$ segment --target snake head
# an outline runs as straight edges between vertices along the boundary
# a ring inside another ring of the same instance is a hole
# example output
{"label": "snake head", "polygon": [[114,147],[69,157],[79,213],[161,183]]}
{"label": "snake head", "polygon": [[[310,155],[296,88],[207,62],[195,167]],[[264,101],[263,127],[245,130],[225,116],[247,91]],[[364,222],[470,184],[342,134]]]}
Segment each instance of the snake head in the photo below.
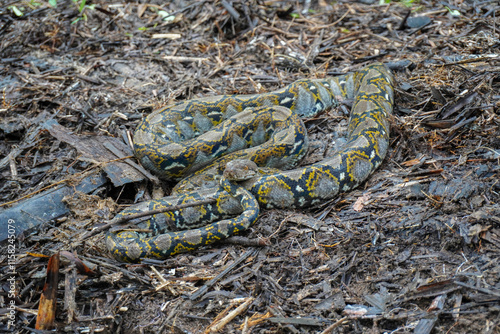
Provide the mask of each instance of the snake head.
{"label": "snake head", "polygon": [[258,175],[259,171],[258,167],[253,161],[246,159],[237,159],[228,162],[222,176],[231,181],[242,181],[247,180]]}

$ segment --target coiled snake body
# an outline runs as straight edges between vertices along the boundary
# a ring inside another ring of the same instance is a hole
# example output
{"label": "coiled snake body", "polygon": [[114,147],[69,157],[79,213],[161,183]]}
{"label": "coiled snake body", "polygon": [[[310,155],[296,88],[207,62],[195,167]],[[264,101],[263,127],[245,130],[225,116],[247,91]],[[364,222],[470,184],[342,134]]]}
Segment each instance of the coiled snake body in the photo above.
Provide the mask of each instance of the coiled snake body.
{"label": "coiled snake body", "polygon": [[[134,138],[135,152],[142,164],[164,178],[177,179],[185,177],[174,189],[172,196],[137,204],[121,212],[115,219],[147,210],[154,210],[214,198],[216,203],[190,207],[154,215],[144,223],[149,233],[123,231],[108,233],[106,240],[110,252],[119,259],[134,262],[143,257],[163,258],[220,240],[247,229],[258,217],[259,208],[297,208],[310,206],[330,199],[359,185],[380,165],[386,154],[389,144],[389,128],[388,117],[393,108],[393,79],[389,70],[382,64],[373,64],[353,73],[331,78],[311,80],[299,80],[280,90],[266,94],[221,96],[177,103],[154,112],[144,119],[137,129]],[[334,155],[315,164],[290,170],[305,153],[308,144],[306,131],[300,117],[310,117],[336,105],[343,99],[354,99],[350,117],[347,142],[343,148]],[[227,162],[242,159],[250,160],[265,168],[249,179],[238,183],[232,182],[221,176]],[[178,231],[168,231],[172,221]]]}

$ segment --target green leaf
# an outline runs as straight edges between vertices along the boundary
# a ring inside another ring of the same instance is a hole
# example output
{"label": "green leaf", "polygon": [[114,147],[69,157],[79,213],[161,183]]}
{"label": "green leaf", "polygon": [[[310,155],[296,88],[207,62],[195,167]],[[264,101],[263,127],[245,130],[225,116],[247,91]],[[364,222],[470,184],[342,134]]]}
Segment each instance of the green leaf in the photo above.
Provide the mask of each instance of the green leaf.
{"label": "green leaf", "polygon": [[168,12],[161,10],[156,13],[163,18],[170,16],[170,14]]}
{"label": "green leaf", "polygon": [[[411,7],[415,1],[416,0],[398,0],[400,1],[395,1],[393,2],[398,2],[402,4],[407,7]],[[391,0],[379,0],[379,5],[388,4],[392,2]]]}
{"label": "green leaf", "polygon": [[447,6],[445,6],[445,7],[451,15],[456,17],[461,16],[461,13],[457,10],[453,10]]}
{"label": "green leaf", "polygon": [[141,31],[146,31],[149,29],[146,27],[139,27],[138,30]]}
{"label": "green leaf", "polygon": [[79,11],[80,13],[84,10],[86,2],[86,0],[81,0],[80,6],[79,7]]}
{"label": "green leaf", "polygon": [[290,16],[293,18],[298,18],[301,16],[297,13],[290,13]]}
{"label": "green leaf", "polygon": [[23,12],[16,6],[12,5],[14,6],[9,6],[8,9],[11,9],[15,15],[19,17],[23,16]]}
{"label": "green leaf", "polygon": [[42,4],[42,3],[32,0],[30,0],[28,6],[32,7],[30,8],[35,8],[41,6]]}
{"label": "green leaf", "polygon": [[50,7],[51,6],[55,8],[57,8],[57,0],[49,0]]}
{"label": "green leaf", "polygon": [[170,15],[168,12],[161,10],[159,12],[158,10],[158,15],[162,17],[163,21],[168,22],[166,23],[171,22],[175,20],[175,16],[174,15]]}

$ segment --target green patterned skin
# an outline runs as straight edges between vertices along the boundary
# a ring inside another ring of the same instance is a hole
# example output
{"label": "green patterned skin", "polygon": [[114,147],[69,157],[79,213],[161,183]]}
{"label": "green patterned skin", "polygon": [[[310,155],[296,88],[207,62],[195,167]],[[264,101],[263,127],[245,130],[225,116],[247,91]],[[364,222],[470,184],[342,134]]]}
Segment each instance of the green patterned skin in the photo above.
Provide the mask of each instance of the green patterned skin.
{"label": "green patterned skin", "polygon": [[[359,185],[382,163],[389,146],[389,117],[393,109],[393,76],[383,64],[373,64],[353,73],[332,78],[297,81],[279,91],[255,95],[222,96],[181,102],[156,111],[144,119],[137,129],[134,137],[135,153],[144,166],[166,179],[181,179],[170,197],[141,203],[122,211],[115,219],[135,213],[214,198],[217,203],[196,206],[155,215],[142,224],[148,233],[130,232],[107,233],[107,245],[112,254],[119,259],[134,262],[143,257],[163,258],[221,240],[244,230],[254,223],[260,208],[301,208],[324,202]],[[336,105],[343,99],[354,99],[349,122],[347,143],[340,151],[322,161],[305,167],[293,168],[307,150],[307,134],[300,117],[310,117]],[[228,181],[222,174],[227,162],[239,159],[250,160],[263,167],[256,176],[241,182]],[[181,231],[170,231],[173,227]]]}

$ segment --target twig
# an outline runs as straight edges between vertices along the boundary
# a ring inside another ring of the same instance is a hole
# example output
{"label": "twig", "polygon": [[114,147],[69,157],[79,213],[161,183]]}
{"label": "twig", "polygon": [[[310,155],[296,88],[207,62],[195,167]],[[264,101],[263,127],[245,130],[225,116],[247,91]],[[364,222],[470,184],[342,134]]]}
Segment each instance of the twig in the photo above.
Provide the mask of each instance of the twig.
{"label": "twig", "polygon": [[326,328],[321,334],[328,334],[333,332],[333,330],[343,324],[349,318],[347,317],[343,317],[331,325]]}
{"label": "twig", "polygon": [[104,225],[95,228],[82,236],[81,240],[88,238],[110,228],[115,225],[124,223],[131,220],[166,212],[178,210],[190,207],[199,206],[207,204],[212,204],[216,202],[216,199],[210,198],[205,200],[189,203],[178,205],[170,206],[160,209],[146,211],[132,215],[124,216],[121,218],[109,222]]}
{"label": "twig", "polygon": [[197,62],[206,61],[210,58],[194,57],[175,56],[168,56],[168,55],[160,58],[160,59],[167,60],[183,62]]}
{"label": "twig", "polygon": [[190,300],[194,301],[204,294],[205,294],[207,290],[221,279],[228,273],[234,269],[238,265],[249,257],[257,253],[258,249],[251,249],[246,252],[232,264],[230,265],[215,277],[209,281],[205,283],[205,285],[201,287],[190,296]]}
{"label": "twig", "polygon": [[464,287],[481,292],[489,295],[493,295],[497,297],[500,297],[500,292],[494,290],[478,287],[461,282],[455,279],[454,284]]}
{"label": "twig", "polygon": [[253,247],[257,247],[268,246],[271,244],[268,238],[256,238],[250,239],[245,237],[239,236],[233,236],[224,240],[224,243],[231,244],[240,245],[248,247],[250,246]]}
{"label": "twig", "polygon": [[154,210],[150,210],[135,214],[121,217],[109,224],[121,224],[128,221],[142,217],[155,215],[161,213],[179,210],[190,207],[199,206],[209,204],[214,204],[217,200],[213,198],[209,198],[209,199],[188,203],[178,205],[174,205],[159,209]]}
{"label": "twig", "polygon": [[157,177],[153,175],[147,170],[130,159],[133,156],[125,156],[122,151],[117,148],[110,142],[104,142],[104,147],[110,151],[112,153],[120,159],[117,159],[106,162],[108,164],[117,160],[122,160],[126,163],[133,168],[137,170],[145,176],[156,185],[160,183]]}
{"label": "twig", "polygon": [[252,297],[248,297],[243,303],[234,310],[230,312],[225,317],[221,319],[216,323],[212,326],[209,327],[206,332],[218,332],[232,320],[237,316],[246,310],[246,308],[256,299]]}
{"label": "twig", "polygon": [[221,3],[222,5],[235,20],[239,20],[240,16],[240,14],[236,11],[234,7],[226,1],[224,0],[222,0]]}

